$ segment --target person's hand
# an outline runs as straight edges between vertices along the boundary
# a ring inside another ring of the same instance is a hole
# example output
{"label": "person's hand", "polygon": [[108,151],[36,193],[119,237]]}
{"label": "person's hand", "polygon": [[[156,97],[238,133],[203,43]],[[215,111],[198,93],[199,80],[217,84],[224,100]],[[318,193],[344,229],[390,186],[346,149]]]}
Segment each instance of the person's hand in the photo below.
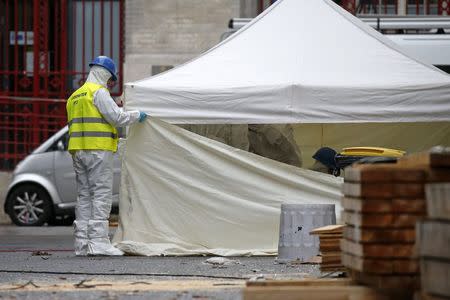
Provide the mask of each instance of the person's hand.
{"label": "person's hand", "polygon": [[147,114],[144,112],[140,111],[139,120],[138,120],[140,123],[144,121],[147,117]]}
{"label": "person's hand", "polygon": [[115,102],[119,107],[123,107],[123,95],[115,98]]}

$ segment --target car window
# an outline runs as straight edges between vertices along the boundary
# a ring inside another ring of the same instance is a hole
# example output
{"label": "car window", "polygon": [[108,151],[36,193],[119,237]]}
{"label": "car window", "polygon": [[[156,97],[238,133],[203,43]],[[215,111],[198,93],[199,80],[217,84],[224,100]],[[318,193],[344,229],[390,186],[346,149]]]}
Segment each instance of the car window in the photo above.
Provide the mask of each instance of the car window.
{"label": "car window", "polygon": [[69,136],[68,132],[66,133],[58,139],[56,140],[55,141],[47,151],[47,152],[58,151],[57,145],[59,141],[62,141],[64,146],[64,150],[67,151],[68,147],[68,144]]}

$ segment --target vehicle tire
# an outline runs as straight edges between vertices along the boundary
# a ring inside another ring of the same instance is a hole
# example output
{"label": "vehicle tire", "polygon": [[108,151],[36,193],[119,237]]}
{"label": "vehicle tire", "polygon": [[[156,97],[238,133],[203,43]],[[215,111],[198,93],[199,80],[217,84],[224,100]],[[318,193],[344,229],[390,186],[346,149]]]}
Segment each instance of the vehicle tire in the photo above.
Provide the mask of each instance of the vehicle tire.
{"label": "vehicle tire", "polygon": [[19,226],[40,226],[49,221],[53,213],[52,202],[47,192],[41,187],[35,184],[24,184],[15,188],[10,194],[7,199],[7,211],[13,223]]}

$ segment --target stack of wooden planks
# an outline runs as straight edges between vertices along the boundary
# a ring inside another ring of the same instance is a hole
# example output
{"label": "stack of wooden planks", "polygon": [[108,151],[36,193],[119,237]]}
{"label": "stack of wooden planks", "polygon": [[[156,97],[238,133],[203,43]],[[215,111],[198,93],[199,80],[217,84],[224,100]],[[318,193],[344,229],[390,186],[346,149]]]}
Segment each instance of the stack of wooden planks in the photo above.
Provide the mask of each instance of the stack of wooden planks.
{"label": "stack of wooden planks", "polygon": [[415,154],[398,163],[422,166],[427,172],[430,182],[425,185],[426,195],[427,218],[419,223],[417,227],[417,237],[420,259],[421,285],[422,291],[421,295],[423,299],[450,299],[450,149],[442,149],[443,151]]}
{"label": "stack of wooden planks", "polygon": [[344,229],[344,238],[341,242],[342,258],[343,265],[348,268],[351,275],[355,281],[385,290],[389,289],[396,292],[412,292],[419,286],[419,264],[415,249],[415,223],[426,215],[426,210],[424,185],[426,178],[425,171],[420,168],[401,166],[397,164],[373,164],[371,165],[355,165],[345,170],[342,205],[344,209],[343,220],[347,225]]}
{"label": "stack of wooden planks", "polygon": [[262,299],[266,300],[297,299],[320,300],[348,299],[357,300],[367,300],[371,299],[382,300],[394,300],[395,298],[390,297],[372,288],[355,285],[351,280],[344,278],[338,278],[334,279],[312,279],[290,280],[275,280],[253,281],[247,281],[246,286],[243,291],[243,300],[258,300]]}
{"label": "stack of wooden planks", "polygon": [[319,236],[319,250],[321,255],[322,261],[320,265],[321,272],[338,271],[343,271],[344,268],[341,262],[340,240],[342,239],[343,235],[343,231],[344,225],[330,225],[318,228],[311,231],[310,234]]}

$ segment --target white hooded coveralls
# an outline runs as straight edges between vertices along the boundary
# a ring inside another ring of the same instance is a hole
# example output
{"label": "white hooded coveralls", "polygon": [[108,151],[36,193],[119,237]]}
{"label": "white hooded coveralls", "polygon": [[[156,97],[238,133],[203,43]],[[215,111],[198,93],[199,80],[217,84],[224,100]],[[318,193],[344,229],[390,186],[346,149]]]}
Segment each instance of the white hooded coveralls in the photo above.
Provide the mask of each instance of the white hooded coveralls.
{"label": "white hooded coveralls", "polygon": [[[113,167],[113,152],[100,150],[78,150],[72,155],[73,159],[73,164],[76,175],[78,198],[75,212],[74,231],[75,241],[74,246],[76,255],[121,255],[124,253],[111,245],[108,234],[109,228],[109,219],[112,203]],[[132,111],[126,112],[116,104],[106,89],[101,88],[94,93],[94,104],[107,122],[115,127],[125,126],[139,121],[139,111]],[[110,72],[102,67],[93,65],[86,81],[107,87],[107,82],[111,76]]]}

